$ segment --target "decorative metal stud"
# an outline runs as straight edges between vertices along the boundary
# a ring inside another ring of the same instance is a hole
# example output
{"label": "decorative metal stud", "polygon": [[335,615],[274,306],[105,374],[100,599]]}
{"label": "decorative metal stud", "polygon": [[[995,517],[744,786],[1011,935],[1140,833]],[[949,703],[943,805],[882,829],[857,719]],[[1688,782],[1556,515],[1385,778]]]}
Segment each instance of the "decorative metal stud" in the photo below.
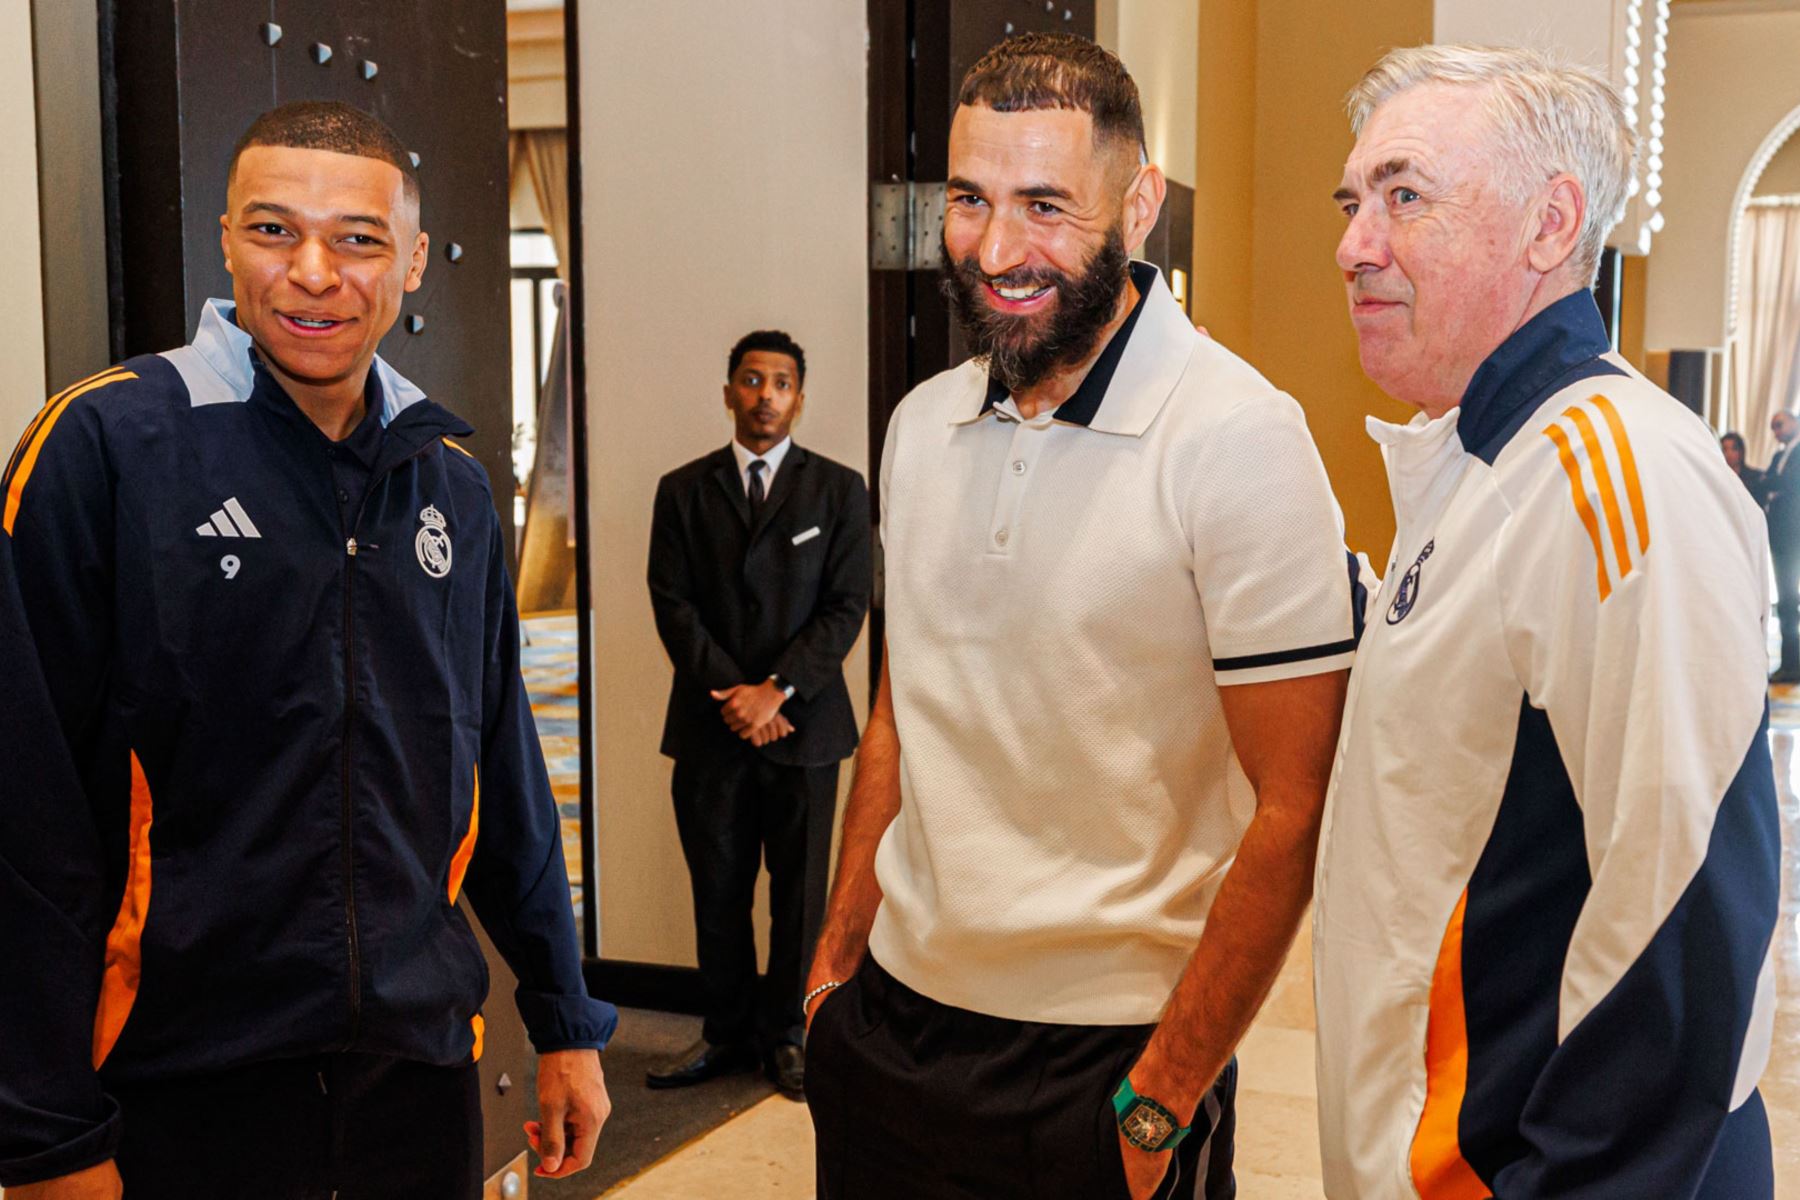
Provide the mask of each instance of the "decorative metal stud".
{"label": "decorative metal stud", "polygon": [[1044,8],[1046,12],[1054,12],[1055,5],[1054,0],[1045,0]]}
{"label": "decorative metal stud", "polygon": [[1013,34],[1015,30],[1014,22],[1006,22],[1005,27],[1005,33],[1009,36]]}
{"label": "decorative metal stud", "polygon": [[458,243],[452,242],[447,245],[446,253],[448,260],[453,263],[459,262],[463,256],[464,252],[463,247]]}
{"label": "decorative metal stud", "polygon": [[407,316],[405,321],[405,325],[408,332],[415,335],[421,333],[425,325],[425,319],[421,316],[416,314]]}
{"label": "decorative metal stud", "polygon": [[364,80],[371,80],[377,75],[379,68],[377,63],[372,60],[364,59],[361,64],[360,71],[361,75]]}
{"label": "decorative metal stud", "polygon": [[1073,13],[1071,9],[1064,9],[1063,19],[1067,22],[1071,22],[1073,18]]}
{"label": "decorative metal stud", "polygon": [[270,22],[260,26],[260,35],[265,44],[272,47],[280,42],[283,31],[281,25]]}
{"label": "decorative metal stud", "polygon": [[496,1082],[497,1092],[501,1095],[506,1095],[513,1085],[508,1073],[503,1072]]}
{"label": "decorative metal stud", "polygon": [[311,57],[318,65],[325,65],[331,60],[333,53],[331,46],[321,42],[313,44],[310,50]]}
{"label": "decorative metal stud", "polygon": [[415,170],[419,168],[421,164],[421,159],[418,153],[409,151],[408,155],[411,165]]}

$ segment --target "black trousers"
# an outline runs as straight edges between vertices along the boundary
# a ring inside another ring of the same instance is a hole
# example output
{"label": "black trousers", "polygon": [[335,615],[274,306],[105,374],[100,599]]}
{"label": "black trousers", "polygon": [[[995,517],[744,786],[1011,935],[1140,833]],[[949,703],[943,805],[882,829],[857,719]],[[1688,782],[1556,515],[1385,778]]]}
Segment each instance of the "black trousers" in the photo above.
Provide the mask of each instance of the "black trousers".
{"label": "black trousers", "polygon": [[[705,1000],[704,1037],[718,1046],[757,1042],[764,1048],[802,1041],[801,991],[824,912],[839,766],[793,767],[771,762],[747,747],[717,761],[677,759],[672,786],[677,825],[690,876],[696,924],[696,947]],[[769,872],[770,938],[767,970],[759,989],[752,911],[758,868],[765,861]]]}
{"label": "black trousers", "polygon": [[1781,637],[1780,670],[1788,672],[1800,671],[1800,539],[1787,535],[1771,538],[1771,557],[1777,591],[1777,614]]}
{"label": "black trousers", "polygon": [[[816,1133],[817,1196],[826,1200],[1122,1200],[1129,1198],[1112,1095],[1150,1036],[1153,1026],[1094,1027],[1009,1021],[941,1004],[907,988],[868,957],[853,979],[819,1003],[808,1040],[806,1091]],[[1234,1060],[1202,1103],[1188,1137],[1170,1154],[1171,1168],[1156,1193],[1158,1200],[1229,1200],[1237,1194],[1232,1170],[1236,1079]]]}
{"label": "black trousers", "polygon": [[109,1088],[122,1109],[122,1142],[116,1161],[130,1200],[331,1200],[477,1200],[482,1190],[483,1131],[477,1066],[439,1067],[377,1055],[333,1054],[254,1065],[229,1072],[155,1084]]}

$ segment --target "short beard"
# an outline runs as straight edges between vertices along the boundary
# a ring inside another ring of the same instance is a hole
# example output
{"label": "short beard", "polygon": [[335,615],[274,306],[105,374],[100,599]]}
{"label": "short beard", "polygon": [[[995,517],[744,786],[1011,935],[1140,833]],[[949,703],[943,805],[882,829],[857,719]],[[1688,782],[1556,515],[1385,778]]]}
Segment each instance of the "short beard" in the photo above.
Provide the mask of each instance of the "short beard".
{"label": "short beard", "polygon": [[[1129,258],[1120,224],[1114,224],[1079,274],[1073,277],[1046,267],[1023,269],[990,279],[972,257],[956,261],[945,248],[941,288],[978,359],[984,360],[991,376],[1014,394],[1031,389],[1059,369],[1079,364],[1093,353],[1102,329],[1112,320],[1129,278]],[[1055,306],[1048,315],[1012,315],[993,309],[981,292],[990,283],[995,286],[1018,287],[1053,285],[1057,291]]]}

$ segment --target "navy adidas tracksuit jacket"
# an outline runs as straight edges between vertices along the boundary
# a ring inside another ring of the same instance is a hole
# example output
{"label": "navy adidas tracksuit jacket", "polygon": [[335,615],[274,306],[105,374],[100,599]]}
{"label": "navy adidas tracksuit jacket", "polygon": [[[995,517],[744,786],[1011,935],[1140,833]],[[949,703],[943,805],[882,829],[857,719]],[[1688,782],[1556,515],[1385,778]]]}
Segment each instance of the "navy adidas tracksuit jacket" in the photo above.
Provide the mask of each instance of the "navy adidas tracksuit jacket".
{"label": "navy adidas tracksuit jacket", "polygon": [[29,428],[4,475],[0,626],[9,761],[0,789],[0,1187],[55,1176],[110,1157],[118,1128],[106,1081],[149,1081],[315,1052],[358,1050],[447,1065],[478,1055],[487,966],[455,899],[463,888],[521,983],[516,1003],[538,1051],[605,1046],[617,1013],[585,994],[555,807],[520,677],[518,619],[486,473],[446,438],[469,429],[377,359],[368,389],[386,432],[358,513],[347,529],[332,484],[328,441],[256,361],[227,304],[211,302],[192,346],[131,360],[55,397]]}

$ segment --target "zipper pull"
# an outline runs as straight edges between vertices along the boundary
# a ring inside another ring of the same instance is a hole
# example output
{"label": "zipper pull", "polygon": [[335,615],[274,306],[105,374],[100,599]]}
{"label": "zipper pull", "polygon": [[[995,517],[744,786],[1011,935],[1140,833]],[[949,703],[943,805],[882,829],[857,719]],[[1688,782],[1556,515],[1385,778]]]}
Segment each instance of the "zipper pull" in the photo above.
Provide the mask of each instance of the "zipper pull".
{"label": "zipper pull", "polygon": [[348,556],[352,557],[356,556],[358,549],[357,540],[353,537],[346,541],[346,549]]}

